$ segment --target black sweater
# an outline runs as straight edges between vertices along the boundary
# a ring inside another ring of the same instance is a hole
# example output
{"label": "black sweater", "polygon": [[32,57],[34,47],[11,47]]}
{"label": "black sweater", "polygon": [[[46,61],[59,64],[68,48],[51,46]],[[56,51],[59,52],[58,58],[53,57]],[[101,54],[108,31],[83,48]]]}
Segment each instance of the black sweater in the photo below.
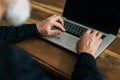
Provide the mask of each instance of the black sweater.
{"label": "black sweater", "polygon": [[[18,27],[12,27],[14,26],[8,27],[0,27],[0,80],[50,80],[49,77],[46,76],[43,70],[38,63],[34,60],[27,54],[19,49],[15,47],[11,46],[9,46],[13,43],[19,42],[34,36],[38,34],[37,29],[35,24],[25,24],[27,25],[22,25]],[[97,68],[95,60],[93,56],[87,53],[81,53],[79,56],[75,66],[75,70],[73,72],[71,79],[74,80],[102,80],[102,77]]]}

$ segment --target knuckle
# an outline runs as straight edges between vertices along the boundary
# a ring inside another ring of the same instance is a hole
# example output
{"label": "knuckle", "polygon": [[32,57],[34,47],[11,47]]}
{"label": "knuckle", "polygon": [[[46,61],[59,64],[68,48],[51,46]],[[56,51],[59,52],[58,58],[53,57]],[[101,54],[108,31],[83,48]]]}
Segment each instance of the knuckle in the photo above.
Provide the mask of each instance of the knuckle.
{"label": "knuckle", "polygon": [[50,18],[49,21],[51,23],[52,23],[54,18]]}
{"label": "knuckle", "polygon": [[86,30],[91,32],[93,30],[90,29],[88,29]]}
{"label": "knuckle", "polygon": [[52,23],[53,22],[51,18],[48,18],[47,21],[48,23]]}
{"label": "knuckle", "polygon": [[60,18],[62,17],[58,16],[56,17]]}
{"label": "knuckle", "polygon": [[102,35],[101,31],[100,33],[99,31],[100,35]]}

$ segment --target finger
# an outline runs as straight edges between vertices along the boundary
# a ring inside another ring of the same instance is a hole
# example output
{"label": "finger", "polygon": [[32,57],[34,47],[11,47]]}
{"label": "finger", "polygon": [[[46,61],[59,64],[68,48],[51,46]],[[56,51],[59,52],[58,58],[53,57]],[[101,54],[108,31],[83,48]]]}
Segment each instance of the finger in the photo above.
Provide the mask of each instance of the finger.
{"label": "finger", "polygon": [[102,39],[100,37],[99,46],[102,42]]}
{"label": "finger", "polygon": [[92,32],[89,28],[85,33],[86,34],[90,34]]}
{"label": "finger", "polygon": [[95,29],[92,33],[93,35],[97,35],[98,31],[96,30]]}
{"label": "finger", "polygon": [[59,16],[58,15],[58,20],[62,25],[63,26],[64,26],[64,22],[62,18]]}
{"label": "finger", "polygon": [[64,22],[62,18],[59,16],[55,16],[54,20],[55,18],[55,22],[56,21],[60,23],[61,23],[62,26],[64,26]]}
{"label": "finger", "polygon": [[50,35],[54,36],[58,35],[61,35],[63,33],[59,30],[51,30]]}
{"label": "finger", "polygon": [[102,33],[100,32],[98,32],[96,36],[99,38],[101,38],[102,37]]}
{"label": "finger", "polygon": [[56,22],[55,22],[53,26],[57,27],[59,29],[64,32],[65,30],[65,29],[60,23]]}

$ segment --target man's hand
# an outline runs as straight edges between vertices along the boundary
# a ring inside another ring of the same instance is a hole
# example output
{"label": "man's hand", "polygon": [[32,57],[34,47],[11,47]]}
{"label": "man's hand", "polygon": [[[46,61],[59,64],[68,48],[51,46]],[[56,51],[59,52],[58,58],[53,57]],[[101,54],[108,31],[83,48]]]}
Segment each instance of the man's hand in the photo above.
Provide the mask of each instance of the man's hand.
{"label": "man's hand", "polygon": [[87,30],[84,34],[84,35],[80,37],[80,39],[77,43],[77,49],[79,53],[80,53],[84,52],[89,53],[94,56],[98,49],[102,41],[101,37],[102,35],[100,32],[96,31]]}
{"label": "man's hand", "polygon": [[[65,30],[63,26],[64,26],[64,23],[61,17],[56,15],[54,15],[36,24],[37,25],[38,33],[39,31],[40,35],[45,36],[56,36],[62,34]],[[52,27],[57,27],[58,29],[57,30],[53,30]]]}

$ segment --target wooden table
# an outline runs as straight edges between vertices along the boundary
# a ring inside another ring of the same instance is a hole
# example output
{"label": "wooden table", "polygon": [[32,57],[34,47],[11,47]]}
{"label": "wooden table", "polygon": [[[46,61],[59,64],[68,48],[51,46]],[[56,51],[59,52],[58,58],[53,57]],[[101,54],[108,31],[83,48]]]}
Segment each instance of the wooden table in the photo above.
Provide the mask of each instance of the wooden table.
{"label": "wooden table", "polygon": [[[32,38],[25,41],[21,42],[17,44],[16,45],[27,52],[31,55],[32,55],[34,59],[35,59],[43,66],[47,69],[56,73],[62,76],[67,79],[70,79],[71,74],[74,68],[74,65],[76,61],[77,57],[76,55],[71,54],[71,52],[65,50],[43,40],[43,39],[36,38]],[[104,78],[104,80],[120,80],[120,75],[119,77],[120,71],[120,38],[118,37],[96,60],[98,66]],[[65,0],[31,0],[31,4],[33,9],[32,10],[32,14],[31,18],[26,22],[29,23],[34,23],[42,20],[53,14],[63,15],[62,14],[65,2]]]}
{"label": "wooden table", "polygon": [[[74,65],[76,61],[77,56],[76,56],[65,50],[60,48],[59,47],[49,43],[41,39],[36,38],[32,38],[30,39],[25,41],[17,44],[17,46],[26,51],[34,57],[41,65],[47,69],[49,69],[52,73],[53,71],[55,72],[61,76],[63,76],[65,78],[69,79],[74,68]],[[120,78],[119,73],[120,75],[120,45],[119,41],[120,43],[120,38],[117,38],[101,55],[96,59],[97,63],[97,64],[104,78],[104,80],[119,80]],[[115,45],[117,44],[119,43],[119,45]]]}

